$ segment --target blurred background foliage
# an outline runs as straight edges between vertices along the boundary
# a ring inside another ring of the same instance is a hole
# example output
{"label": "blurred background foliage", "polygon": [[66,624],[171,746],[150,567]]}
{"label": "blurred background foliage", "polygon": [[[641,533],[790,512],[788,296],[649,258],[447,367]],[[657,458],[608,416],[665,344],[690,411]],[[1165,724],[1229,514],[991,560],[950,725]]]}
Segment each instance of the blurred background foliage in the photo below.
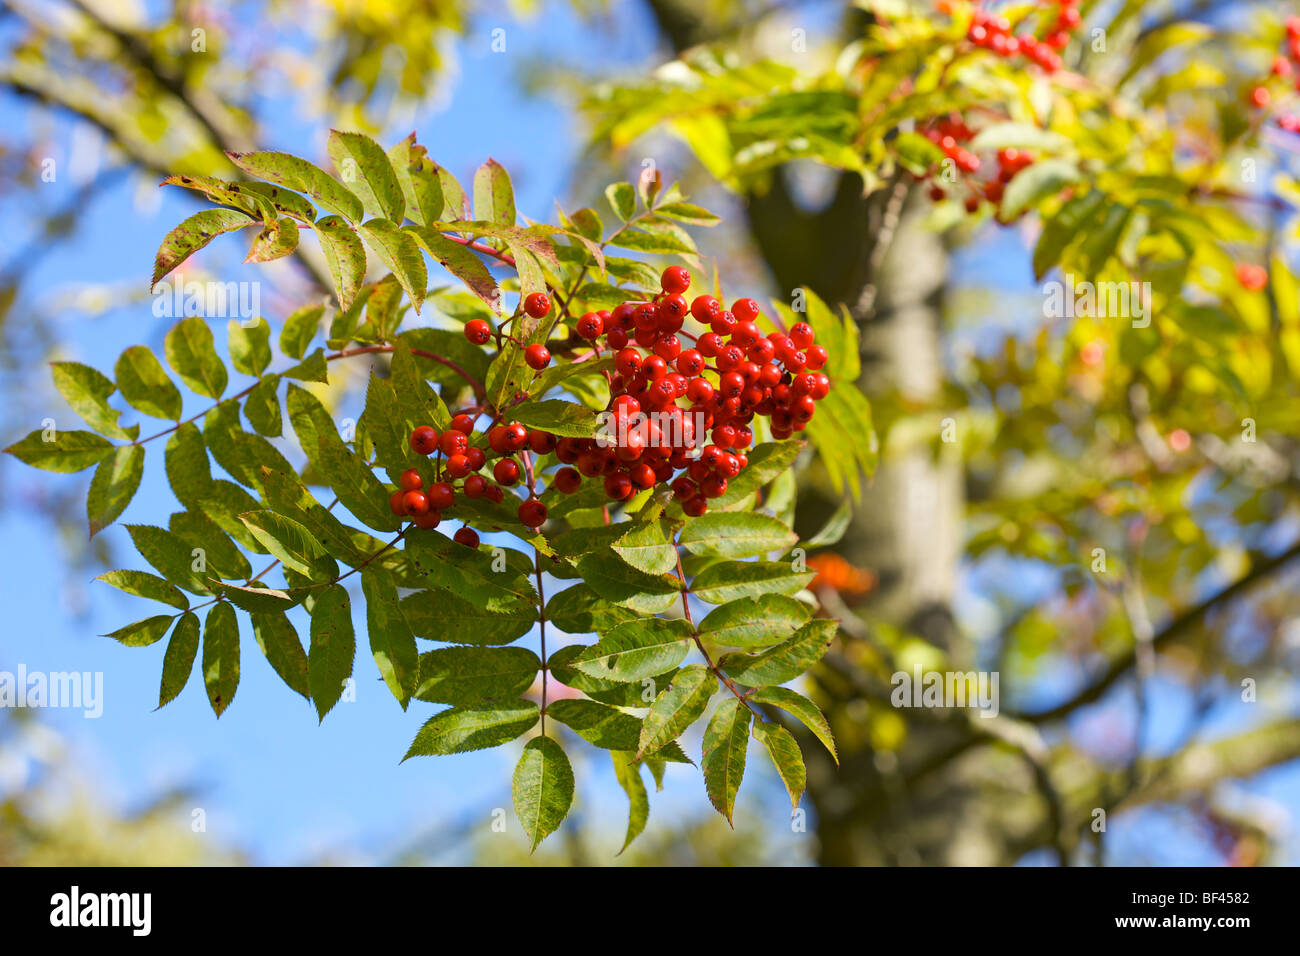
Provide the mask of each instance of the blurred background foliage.
{"label": "blurred background foliage", "polygon": [[[707,243],[731,283],[789,302],[801,286],[850,311],[861,327],[862,389],[871,397],[881,466],[858,500],[842,503],[822,464],[801,464],[798,527],[808,539],[836,513],[850,524],[839,544],[811,552],[819,597],[845,626],[810,686],[840,740],[840,765],[808,746],[810,848],[755,818],[727,829],[693,819],[642,840],[619,863],[1046,863],[1167,862],[1157,848],[1113,851],[1092,824],[1099,808],[1204,847],[1204,859],[1239,864],[1295,862],[1296,781],[1282,809],[1250,784],[1300,758],[1295,676],[1300,650],[1295,598],[1300,535],[1300,296],[1295,275],[1295,141],[1247,103],[1252,87],[1270,81],[1282,104],[1295,96],[1293,80],[1266,80],[1285,39],[1286,3],[1185,0],[1082,2],[1083,24],[1056,75],[959,47],[972,6],[959,0],[851,4],[760,0],[571,3],[595,46],[620,29],[649,29],[657,63],[609,71],[543,57],[508,61],[521,91],[569,104],[587,139],[562,204],[596,204],[602,185],[652,162],[726,220]],[[149,297],[140,275],[38,290],[25,281],[80,228],[97,194],[179,172],[235,177],[222,152],[267,144],[274,103],[288,103],[312,124],[401,134],[463,88],[456,53],[467,36],[508,43],[511,29],[545,29],[547,3],[471,4],[449,0],[159,0],[0,0],[0,92],[41,108],[32,122],[0,131],[0,192],[27,210],[0,264],[0,418],[5,434],[20,435],[51,401],[40,357],[57,354],[72,324]],[[1029,214],[1002,225],[987,202],[971,214],[958,197],[932,202],[899,136],[945,115],[1039,126],[1038,156],[1068,164],[1078,179],[1033,193]],[[243,855],[160,825],[171,800],[120,818],[92,799],[51,803],[34,776],[6,796],[0,852],[6,862],[241,862]],[[889,705],[890,674],[916,666],[999,671],[1003,712],[992,721],[961,711],[900,710]],[[78,485],[32,486],[5,467],[2,506],[46,511],[73,578],[108,562],[106,541],[84,542]],[[1152,283],[1152,322],[1046,315],[1036,278]],[[319,289],[323,265],[308,252],[274,275],[272,322]],[[531,862],[603,862],[581,821]],[[441,820],[388,861],[438,863],[458,824]],[[65,154],[75,189],[41,190],[42,160]],[[526,862],[500,841],[481,840],[475,855],[486,863]],[[42,731],[25,719],[5,722],[8,743]],[[1242,280],[1241,265],[1267,269],[1263,289]],[[998,4],[1012,17],[1036,5]]]}

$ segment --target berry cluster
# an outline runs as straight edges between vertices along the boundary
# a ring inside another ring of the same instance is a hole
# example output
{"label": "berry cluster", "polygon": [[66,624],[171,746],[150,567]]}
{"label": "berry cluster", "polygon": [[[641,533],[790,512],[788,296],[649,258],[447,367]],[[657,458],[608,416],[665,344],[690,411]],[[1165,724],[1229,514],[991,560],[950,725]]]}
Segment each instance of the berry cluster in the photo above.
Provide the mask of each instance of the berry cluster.
{"label": "berry cluster", "polygon": [[[1300,16],[1292,16],[1286,22],[1287,48],[1286,55],[1280,54],[1274,57],[1271,69],[1271,76],[1289,85],[1291,76],[1300,71]],[[1253,88],[1250,93],[1250,101],[1253,106],[1261,110],[1266,109],[1273,103],[1274,94],[1268,85],[1261,83]],[[1300,133],[1300,115],[1292,114],[1283,114],[1276,121],[1277,125],[1287,132]],[[1295,89],[1300,90],[1300,80],[1297,80]]]}
{"label": "berry cluster", "polygon": [[[805,428],[830,390],[826,348],[815,344],[813,327],[804,322],[764,335],[756,323],[761,310],[753,299],[741,298],[727,311],[713,295],[701,295],[687,302],[690,274],[675,265],[662,272],[660,293],[648,301],[627,301],[613,309],[586,313],[575,321],[575,331],[598,355],[607,348],[613,353],[615,372],[605,372],[611,393],[605,433],[596,438],[561,437],[517,423],[493,425],[486,434],[488,448],[498,456],[487,478],[488,452],[471,442],[475,420],[468,414],[457,415],[441,434],[430,425],[419,426],[410,436],[411,447],[420,454],[437,456],[437,482],[426,490],[417,471],[406,471],[390,501],[391,511],[426,529],[436,527],[458,494],[503,502],[506,489],[519,483],[523,471],[514,454],[555,455],[561,465],[549,481],[564,494],[577,492],[586,478],[601,480],[606,497],[618,502],[661,483],[668,483],[687,515],[700,516],[747,464],[754,416],[768,417],[772,436],[782,440]],[[547,509],[533,494],[518,507],[518,518],[525,527],[538,528],[546,521]],[[464,329],[468,341],[484,346],[496,334],[484,320],[471,320]],[[551,304],[545,293],[532,293],[522,302],[522,310],[536,319],[547,315]],[[534,370],[544,369],[552,357],[544,344],[525,348],[525,360]],[[473,547],[479,541],[471,529],[461,528],[455,539]],[[689,317],[709,329],[697,335],[683,329]],[[526,458],[530,491],[535,491],[530,459]]]}
{"label": "berry cluster", "polygon": [[1046,20],[1043,36],[1027,31],[1014,36],[1009,20],[1003,16],[992,14],[982,9],[976,11],[967,33],[968,40],[979,47],[987,49],[1004,58],[1023,56],[1048,73],[1057,72],[1063,65],[1059,52],[1068,46],[1073,32],[1081,24],[1081,15],[1078,9],[1078,0],[1057,0],[1055,20]]}
{"label": "berry cluster", "polygon": [[[1013,148],[1004,148],[997,153],[998,175],[981,181],[974,176],[984,166],[980,158],[962,145],[973,137],[974,133],[959,116],[949,116],[938,119],[924,131],[924,135],[937,145],[962,172],[969,174],[964,183],[967,193],[964,199],[966,212],[975,213],[985,201],[997,206],[1001,201],[1005,186],[1018,173],[1034,162],[1034,157],[1026,151]],[[936,180],[930,187],[929,194],[933,201],[940,202],[949,198],[949,192]]]}
{"label": "berry cluster", "polygon": [[[566,493],[577,489],[583,477],[602,477],[607,496],[618,501],[661,482],[668,483],[688,516],[706,513],[709,499],[725,494],[728,482],[749,463],[745,451],[753,443],[752,423],[756,415],[769,418],[771,435],[782,440],[803,429],[813,417],[817,402],[830,393],[830,378],[821,370],[829,357],[824,347],[814,344],[814,331],[805,321],[764,336],[756,323],[761,310],[752,298],[737,299],[728,311],[713,295],[701,294],[688,303],[689,273],[678,265],[663,271],[660,294],[645,302],[626,301],[612,310],[586,313],[577,320],[576,331],[601,351],[602,343],[615,353],[615,373],[609,376],[613,430],[622,439],[612,445],[597,439],[561,439],[555,453],[566,466],[555,475],[556,486]],[[682,330],[688,316],[709,329],[697,336]]]}

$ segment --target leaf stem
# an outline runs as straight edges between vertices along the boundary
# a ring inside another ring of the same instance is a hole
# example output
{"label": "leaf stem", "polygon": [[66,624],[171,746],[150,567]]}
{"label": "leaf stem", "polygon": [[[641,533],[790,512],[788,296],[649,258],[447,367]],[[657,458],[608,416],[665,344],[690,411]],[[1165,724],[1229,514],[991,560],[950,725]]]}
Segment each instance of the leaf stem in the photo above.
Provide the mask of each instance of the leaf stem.
{"label": "leaf stem", "polygon": [[689,604],[689,591],[684,574],[680,551],[677,551],[676,574],[682,586],[681,598],[684,616],[692,631],[692,639],[705,660],[707,668],[718,680],[722,682],[735,697],[760,720],[767,720],[751,703],[731,678],[724,674],[717,666],[703,644],[693,620]]}

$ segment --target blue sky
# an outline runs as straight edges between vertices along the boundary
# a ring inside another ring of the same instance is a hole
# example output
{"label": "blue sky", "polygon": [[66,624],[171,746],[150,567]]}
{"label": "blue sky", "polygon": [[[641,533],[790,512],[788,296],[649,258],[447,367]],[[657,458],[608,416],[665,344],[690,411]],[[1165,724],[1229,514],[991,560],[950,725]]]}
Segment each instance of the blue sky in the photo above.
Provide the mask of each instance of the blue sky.
{"label": "blue sky", "polygon": [[[492,809],[509,806],[508,782],[518,751],[508,748],[454,757],[397,762],[431,707],[417,703],[405,715],[380,682],[361,638],[357,659],[358,701],[340,704],[319,727],[312,706],[282,687],[244,626],[242,679],[234,703],[219,721],[213,718],[197,670],[179,700],[154,713],[164,642],[145,649],[127,649],[99,635],[154,611],[67,565],[67,553],[48,520],[25,502],[50,490],[82,497],[91,473],[63,477],[30,470],[5,456],[0,461],[0,588],[9,620],[0,629],[0,669],[100,671],[105,680],[105,713],[95,721],[61,710],[45,715],[74,745],[81,769],[96,796],[128,809],[168,786],[197,785],[213,838],[249,850],[259,862],[292,863],[321,857],[376,861],[401,846],[404,836],[450,819],[488,825]],[[566,4],[547,4],[544,15],[524,25],[506,19],[507,54],[490,52],[491,18],[483,18],[457,47],[459,65],[441,105],[387,136],[389,141],[415,128],[435,159],[468,182],[474,168],[491,155],[511,170],[521,213],[544,220],[571,193],[572,168],[582,148],[582,127],[563,105],[523,95],[515,74],[530,57],[581,65],[592,72],[626,70],[653,60],[652,32],[639,4],[615,5],[617,30],[598,34],[575,18]],[[41,261],[26,285],[29,295],[78,283],[137,281],[142,293],[159,239],[176,222],[199,207],[184,194],[167,188],[156,201],[149,183],[126,182],[95,199],[78,237]],[[66,308],[56,325],[69,349],[63,356],[109,370],[120,349],[139,342],[158,348],[170,321],[153,317],[146,302],[93,315]],[[585,818],[610,831],[611,854],[621,838],[627,805],[601,756],[587,749],[574,754]],[[1209,862],[1176,818],[1145,817],[1115,824],[1115,846],[1166,855],[1154,862]],[[1008,231],[960,265],[957,275],[1032,294],[1033,284],[1017,235]],[[664,793],[652,795],[651,825],[697,815],[708,807],[698,770],[671,766]],[[269,106],[269,146],[321,158],[325,131],[286,106]],[[162,476],[161,441],[148,454],[144,483],[123,521],[164,524],[173,501]],[[0,421],[18,438],[48,414],[67,422],[71,415],[47,384],[45,392],[13,393]],[[789,810],[778,784],[751,750],[751,772],[740,805],[780,829]],[[1175,685],[1161,682],[1154,693],[1153,744],[1173,739],[1184,701]],[[1273,770],[1249,787],[1293,809],[1300,805],[1300,770]],[[229,280],[259,278],[232,243],[214,245],[203,262]],[[33,122],[34,112],[27,104],[0,97],[0,123],[18,130]],[[143,567],[120,526],[105,532],[125,566]],[[0,263],[7,263],[26,240],[20,225],[0,235]],[[1241,727],[1241,709],[1225,706],[1209,724],[1218,733]],[[1064,691],[1078,674],[1045,675],[1040,692]],[[73,188],[64,180],[48,186],[43,206],[56,206]],[[70,127],[61,121],[50,132],[56,151],[70,148]],[[801,861],[807,848],[796,837],[779,852],[792,862]],[[19,223],[13,198],[0,198],[7,224]],[[463,846],[445,859],[463,859]]]}

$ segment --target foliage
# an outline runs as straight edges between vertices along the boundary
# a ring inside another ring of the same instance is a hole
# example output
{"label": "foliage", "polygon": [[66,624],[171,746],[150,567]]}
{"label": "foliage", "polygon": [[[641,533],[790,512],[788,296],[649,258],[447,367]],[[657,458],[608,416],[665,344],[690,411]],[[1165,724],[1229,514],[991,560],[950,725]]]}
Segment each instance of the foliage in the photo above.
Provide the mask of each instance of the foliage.
{"label": "foliage", "polygon": [[[284,319],[277,345],[289,364],[277,363],[266,319],[227,325],[230,366],[253,382],[238,386],[203,318],[183,318],[167,334],[163,358],[183,387],[214,404],[182,419],[181,390],[151,350],[133,345],[115,363],[116,380],[75,362],[55,365],[55,384],[91,430],[37,430],[5,450],[30,465],[59,473],[95,469],[86,506],[92,536],[120,517],[140,485],[148,444],[164,438],[163,464],[180,509],[163,526],[127,524],[132,542],[154,571],[113,570],[102,581],[168,608],[108,635],[133,648],[166,641],[159,705],[177,698],[200,659],[202,682],[217,717],[234,701],[241,680],[241,619],[246,617],[269,665],[325,719],[353,680],[357,640],[347,579],[358,574],[365,603],[365,633],[379,673],[399,704],[448,704],[418,730],[405,756],[444,755],[503,745],[533,732],[514,775],[515,808],[533,847],[561,824],[573,799],[573,776],[556,724],[610,755],[632,807],[627,842],[643,828],[648,809],[641,769],[661,777],[665,761],[689,761],[677,740],[723,695],[706,732],[703,766],[713,804],[730,820],[752,721],[798,805],[805,777],[798,749],[748,698],[792,679],[818,660],[834,637],[835,621],[811,618],[808,572],[785,554],[797,540],[786,521],[757,510],[761,493],[789,467],[802,442],[772,440],[752,448],[749,465],[703,517],[689,518],[681,502],[648,488],[620,503],[589,484],[570,495],[550,485],[556,451],[523,450],[528,490],[561,518],[540,530],[522,525],[501,501],[462,493],[440,516],[485,533],[508,532],[523,548],[455,541],[423,523],[405,524],[388,502],[411,474],[433,479],[433,466],[406,441],[417,425],[432,424],[450,435],[451,408],[481,425],[467,440],[489,468],[492,426],[511,419],[564,435],[587,435],[608,401],[608,367],[572,329],[578,316],[630,298],[651,298],[659,279],[641,255],[673,255],[698,266],[700,254],[681,222],[710,222],[710,216],[656,182],[614,184],[607,193],[616,223],[607,233],[596,209],[560,214],[560,224],[518,226],[509,174],[489,159],[466,191],[410,137],[386,151],[363,134],[333,132],[329,144],[338,176],[283,152],[231,155],[239,167],[273,188],[178,174],[165,183],[196,191],[219,205],[181,221],[160,243],[153,283],[225,233],[251,232],[251,262],[290,255],[303,234],[315,233],[328,260],[338,308],[305,307]],[[372,374],[355,434],[342,435],[319,396],[338,362],[361,356],[391,356],[387,376]],[[485,349],[445,330],[410,324],[430,303],[461,322],[489,321],[494,342]],[[504,308],[506,296],[546,291],[561,305],[552,318]],[[108,400],[119,390],[130,409],[175,423],[144,438]],[[808,319],[833,342],[849,336],[847,321],[819,303]],[[788,690],[770,699],[802,720],[824,725],[814,705]],[[426,254],[473,293],[428,288]],[[520,360],[526,346],[545,342],[562,363],[541,371]],[[596,643],[546,651],[547,629],[595,636]],[[518,276],[498,283],[481,257],[509,264]],[[288,614],[297,608],[311,617],[306,648]],[[541,655],[511,645],[536,627]],[[693,622],[692,600],[716,607],[698,628]],[[547,598],[546,577],[579,583]],[[842,435],[824,428],[810,437],[823,449]],[[286,418],[297,448],[284,446]],[[420,652],[421,639],[447,645]],[[528,695],[540,680],[540,705]]]}

